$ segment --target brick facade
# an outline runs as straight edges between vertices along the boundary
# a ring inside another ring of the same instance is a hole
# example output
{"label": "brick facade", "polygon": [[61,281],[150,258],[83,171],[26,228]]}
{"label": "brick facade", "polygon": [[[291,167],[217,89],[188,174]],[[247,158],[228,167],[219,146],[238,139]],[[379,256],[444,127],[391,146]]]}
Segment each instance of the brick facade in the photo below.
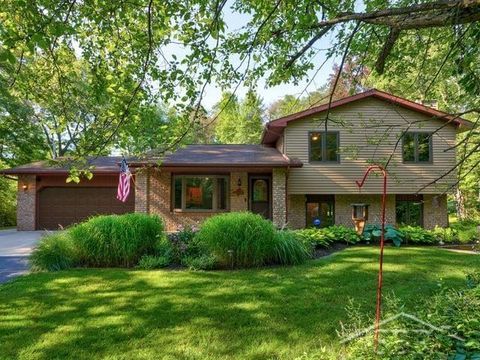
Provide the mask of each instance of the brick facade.
{"label": "brick facade", "polygon": [[272,220],[275,225],[280,228],[286,226],[287,216],[287,205],[286,198],[287,194],[286,183],[286,170],[283,168],[274,168],[272,172]]}
{"label": "brick facade", "polygon": [[[21,175],[18,177],[17,200],[17,230],[22,231],[33,231],[36,227],[36,192],[37,188],[36,183],[36,175]],[[27,189],[23,189],[25,185]]]}
{"label": "brick facade", "polygon": [[288,227],[292,229],[300,229],[306,226],[306,195],[288,195]]}
{"label": "brick facade", "polygon": [[432,229],[436,226],[447,227],[449,222],[448,220],[447,197],[444,193],[444,195],[423,195],[424,201],[423,213],[424,215],[424,227],[428,229]]}

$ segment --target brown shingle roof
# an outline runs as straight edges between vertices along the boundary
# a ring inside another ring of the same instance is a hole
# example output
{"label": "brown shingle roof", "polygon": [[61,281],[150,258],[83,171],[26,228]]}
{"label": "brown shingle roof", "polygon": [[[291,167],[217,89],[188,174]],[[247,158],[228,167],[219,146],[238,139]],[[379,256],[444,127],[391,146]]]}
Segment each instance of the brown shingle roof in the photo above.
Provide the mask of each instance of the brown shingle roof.
{"label": "brown shingle roof", "polygon": [[[171,154],[166,155],[162,158],[151,156],[147,156],[143,159],[131,158],[126,159],[132,169],[138,167],[150,165],[154,166],[171,167],[289,167],[299,167],[303,165],[299,160],[291,159],[284,155],[274,148],[258,145],[189,145],[178,150]],[[60,163],[55,163],[51,161],[39,161],[9,169],[4,170],[0,170],[0,174],[10,175],[27,174],[38,174],[61,175],[68,173],[70,164],[65,160]],[[115,174],[119,172],[119,164],[122,158],[118,156],[87,157],[87,164],[94,167],[92,172],[96,174]]]}
{"label": "brown shingle roof", "polygon": [[[60,175],[67,174],[71,164],[68,159],[59,159],[58,163],[51,161],[39,161],[23,165],[10,169],[0,170],[0,174],[12,175],[23,174],[56,174]],[[94,167],[93,172],[99,174],[119,173],[119,163],[123,157],[115,156],[100,156],[98,157],[87,157],[87,164]]]}
{"label": "brown shingle roof", "polygon": [[298,160],[287,157],[274,148],[261,145],[241,145],[230,144],[226,145],[189,145],[179,149],[173,153],[166,155],[160,159],[147,158],[145,161],[132,162],[130,166],[141,166],[149,164],[156,164],[166,167],[267,167],[301,167],[302,163]]}

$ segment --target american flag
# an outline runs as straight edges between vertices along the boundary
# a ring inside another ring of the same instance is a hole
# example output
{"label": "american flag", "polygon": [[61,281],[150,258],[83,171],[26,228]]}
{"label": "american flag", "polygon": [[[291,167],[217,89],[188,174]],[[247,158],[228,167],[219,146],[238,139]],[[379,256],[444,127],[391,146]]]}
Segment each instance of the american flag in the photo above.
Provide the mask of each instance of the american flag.
{"label": "american flag", "polygon": [[127,163],[125,158],[123,158],[120,167],[120,171],[118,187],[117,192],[117,199],[123,202],[127,202],[126,201],[130,192],[130,182],[131,174]]}

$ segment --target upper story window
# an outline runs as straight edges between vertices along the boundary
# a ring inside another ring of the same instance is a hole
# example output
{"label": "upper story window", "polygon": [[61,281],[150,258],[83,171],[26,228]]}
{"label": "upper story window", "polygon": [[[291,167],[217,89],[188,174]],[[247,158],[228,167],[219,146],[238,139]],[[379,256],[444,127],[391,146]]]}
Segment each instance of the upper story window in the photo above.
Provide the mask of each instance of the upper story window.
{"label": "upper story window", "polygon": [[339,153],[339,132],[309,132],[309,162],[340,162]]}
{"label": "upper story window", "polygon": [[173,209],[187,211],[222,211],[227,210],[228,204],[228,176],[221,176],[182,175],[180,176],[174,176],[173,183],[174,183],[173,204]]}
{"label": "upper story window", "polygon": [[403,137],[403,161],[406,162],[417,163],[432,162],[432,134],[424,132],[406,132]]}

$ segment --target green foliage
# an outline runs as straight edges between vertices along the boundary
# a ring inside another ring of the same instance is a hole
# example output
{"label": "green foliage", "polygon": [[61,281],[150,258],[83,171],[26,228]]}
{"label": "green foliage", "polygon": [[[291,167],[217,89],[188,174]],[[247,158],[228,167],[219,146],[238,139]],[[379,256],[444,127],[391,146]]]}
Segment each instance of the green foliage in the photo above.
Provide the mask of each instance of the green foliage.
{"label": "green foliage", "polygon": [[156,216],[133,213],[134,214],[100,216],[92,218],[85,222],[72,227],[59,234],[55,234],[41,240],[38,249],[32,254],[31,263],[35,268],[50,270],[57,270],[73,266],[100,267],[134,267],[144,255],[154,255],[169,258],[171,253],[171,244],[165,240],[163,230],[163,222]]}
{"label": "green foliage", "polygon": [[74,244],[69,234],[65,232],[53,233],[43,237],[30,256],[29,260],[32,270],[37,271],[56,271],[70,268],[77,265],[77,258]]}
{"label": "green foliage", "polygon": [[215,125],[215,133],[216,139],[219,143],[230,144],[252,144],[259,142],[263,128],[263,123],[262,119],[263,109],[262,99],[250,88],[243,100],[239,101],[237,97],[231,93],[223,93],[220,102],[215,105],[214,110],[218,116]]}
{"label": "green foliage", "polygon": [[194,239],[201,254],[212,255],[216,260],[217,266],[225,268],[250,267],[256,267],[271,264],[295,264],[305,259],[308,254],[303,244],[290,232],[279,233],[271,222],[258,215],[247,212],[237,212],[213,216],[205,221]]}
{"label": "green foliage", "polygon": [[479,222],[471,220],[465,220],[463,221],[458,221],[451,224],[451,228],[456,231],[458,238],[459,243],[471,243],[480,240],[480,234],[478,228],[480,224]]}
{"label": "green foliage", "polygon": [[217,260],[218,265],[222,267],[250,267],[260,266],[273,263],[276,243],[275,238],[275,229],[272,223],[259,215],[246,212],[241,213],[229,213],[213,216],[205,221],[195,239],[208,250]]}
{"label": "green foliage", "polygon": [[451,227],[445,228],[437,226],[432,230],[432,232],[434,237],[441,243],[447,244],[457,242],[458,238],[457,231]]}
{"label": "green foliage", "polygon": [[195,256],[191,255],[186,256],[182,260],[182,264],[191,270],[211,270],[216,268],[217,264],[216,257],[212,255],[204,254]]}
{"label": "green foliage", "polygon": [[434,244],[438,242],[438,238],[436,237],[434,232],[429,230],[424,229],[418,226],[404,226],[399,228],[399,230],[402,234],[407,244],[409,243],[416,244]]}
{"label": "green foliage", "polygon": [[0,227],[14,226],[16,223],[16,184],[14,181],[10,180],[0,177]]}
{"label": "green foliage", "polygon": [[138,263],[137,268],[145,270],[150,270],[162,268],[166,267],[170,265],[170,257],[166,256],[160,256],[144,255],[144,257],[143,255]]}
{"label": "green foliage", "polygon": [[184,227],[178,231],[173,233],[168,234],[167,237],[172,247],[172,261],[177,264],[180,264],[183,258],[187,256],[195,256],[201,254],[200,248],[199,250],[197,244],[194,240],[197,230],[191,227]]}
{"label": "green foliage", "polygon": [[304,263],[306,259],[310,256],[310,247],[306,246],[303,242],[299,240],[296,233],[292,231],[285,230],[283,231],[281,230],[276,232],[275,239],[277,243],[274,250],[275,252],[274,258],[275,263],[287,265],[296,265]]}
{"label": "green foliage", "polygon": [[81,265],[93,267],[110,267],[114,266],[125,267],[131,267],[137,264],[141,257],[146,254],[153,254],[157,249],[158,244],[164,236],[163,232],[164,228],[163,223],[157,216],[152,216],[136,213],[131,214],[102,216],[94,217],[87,221],[71,228],[67,231],[72,238],[77,250],[78,260]]}
{"label": "green foliage", "polygon": [[[378,242],[380,240],[382,233],[380,225],[372,224],[367,224],[365,227],[362,235],[365,241],[369,242],[373,241]],[[386,241],[392,241],[397,247],[400,246],[404,239],[404,235],[397,229],[391,225],[386,225],[385,228],[385,237],[384,237]]]}
{"label": "green foliage", "polygon": [[348,244],[355,244],[361,241],[361,237],[357,234],[355,230],[342,225],[335,225],[324,228],[305,228],[307,229],[296,230],[297,236],[301,239],[303,243],[314,248],[326,248],[335,242],[344,242]]}
{"label": "green foliage", "polygon": [[[432,330],[412,319],[402,316],[394,320],[394,324],[385,325],[399,330],[392,332],[382,332],[379,350],[382,359],[461,359],[476,359],[480,357],[480,345],[479,318],[473,315],[480,313],[480,289],[478,280],[480,276],[478,272],[467,275],[467,288],[461,290],[445,288],[417,304],[414,313],[409,313],[422,321],[425,321],[438,328]],[[354,340],[348,344],[348,358],[377,359],[379,355],[374,353],[372,344],[373,340],[371,332],[366,335]],[[364,317],[358,310],[350,305],[348,327],[344,331],[344,335],[350,334],[367,327],[372,323],[372,319]],[[404,306],[397,298],[390,296],[385,301],[383,318],[387,319],[396,315],[403,311]],[[420,327],[430,330],[422,333],[417,332]],[[461,342],[453,336],[466,340]]]}

